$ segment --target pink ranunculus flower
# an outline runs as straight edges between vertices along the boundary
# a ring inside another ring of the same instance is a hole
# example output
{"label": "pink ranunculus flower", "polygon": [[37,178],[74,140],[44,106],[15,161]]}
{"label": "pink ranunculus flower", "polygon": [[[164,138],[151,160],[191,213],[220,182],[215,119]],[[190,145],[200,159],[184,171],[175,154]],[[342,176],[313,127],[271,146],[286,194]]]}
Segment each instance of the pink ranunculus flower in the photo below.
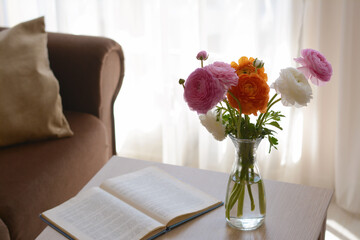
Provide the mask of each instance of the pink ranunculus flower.
{"label": "pink ranunculus flower", "polygon": [[206,51],[201,51],[197,54],[196,58],[199,60],[207,60],[209,55],[208,54]]}
{"label": "pink ranunculus flower", "polygon": [[223,62],[214,62],[213,64],[207,65],[204,69],[211,73],[224,87],[225,89],[224,95],[226,92],[229,88],[238,84],[238,77],[236,73],[234,68],[231,67],[231,65]]}
{"label": "pink ranunculus flower", "polygon": [[312,81],[312,83],[318,86],[324,85],[326,82],[330,81],[330,79],[332,75],[332,67],[331,65],[321,53],[315,50],[311,49],[303,49],[301,52],[302,57],[296,58],[294,60],[302,65],[302,66],[298,68],[306,77]]}
{"label": "pink ranunculus flower", "polygon": [[199,114],[205,114],[211,109],[219,102],[223,99],[224,95],[224,88],[220,82],[215,78],[214,78],[212,74],[202,68],[199,68],[190,74],[185,83],[184,96],[185,100],[190,108],[190,109],[195,111]]}

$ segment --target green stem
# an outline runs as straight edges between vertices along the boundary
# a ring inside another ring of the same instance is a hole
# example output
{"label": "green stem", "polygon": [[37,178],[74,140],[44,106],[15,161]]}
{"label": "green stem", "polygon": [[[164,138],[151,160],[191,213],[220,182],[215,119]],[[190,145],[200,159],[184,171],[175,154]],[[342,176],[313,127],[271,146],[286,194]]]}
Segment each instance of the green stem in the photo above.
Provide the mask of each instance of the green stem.
{"label": "green stem", "polygon": [[234,188],[233,186],[233,191],[231,193],[228,204],[228,207],[229,213],[230,211],[234,205],[239,194],[239,191],[241,187],[239,183],[235,183]]}
{"label": "green stem", "polygon": [[249,167],[247,166],[243,167],[246,169],[246,179],[248,192],[251,204],[251,211],[254,211],[255,207],[254,199],[252,193],[250,181],[249,176],[249,171],[248,173]]}
{"label": "green stem", "polygon": [[[268,108],[269,109],[275,104],[280,101],[281,101],[281,98],[278,99],[271,104]],[[267,109],[266,114],[268,111]]]}
{"label": "green stem", "polygon": [[232,113],[231,108],[228,102],[226,100],[225,102],[226,104],[229,112],[230,114],[230,116],[232,120],[235,125],[237,124],[237,122],[234,116],[233,115],[233,111]]}
{"label": "green stem", "polygon": [[276,97],[278,94],[276,92],[274,95],[268,103],[268,107]]}
{"label": "green stem", "polygon": [[229,219],[230,217],[230,212],[237,200],[241,192],[241,187],[242,189],[241,183],[235,183],[235,184],[226,206],[226,218]]}
{"label": "green stem", "polygon": [[250,198],[251,204],[251,211],[254,211],[255,210],[255,206],[254,199],[252,194],[251,185],[248,181],[247,184],[248,193]]}
{"label": "green stem", "polygon": [[217,108],[223,110],[227,112],[228,112],[230,111],[226,108],[217,106]]}
{"label": "green stem", "polygon": [[203,60],[201,58],[201,68],[203,68]]}
{"label": "green stem", "polygon": [[[266,114],[268,111],[269,107],[272,103],[272,101],[276,98],[277,94],[276,92],[274,95],[270,100],[267,105],[267,109]],[[264,118],[265,114],[263,113],[261,113],[259,117],[257,122],[256,127],[259,127],[260,125],[259,123],[262,118]]]}
{"label": "green stem", "polygon": [[237,129],[237,138],[241,139],[241,121],[242,109],[240,101],[234,96],[232,92],[228,91],[228,92],[236,101],[239,107],[239,119]]}
{"label": "green stem", "polygon": [[266,212],[265,195],[263,184],[262,180],[261,179],[258,183],[259,199],[259,204],[260,212],[261,214],[265,214]]}
{"label": "green stem", "polygon": [[238,123],[237,132],[237,136],[240,140],[241,136],[241,122],[242,118],[241,115],[241,111],[240,109]]}
{"label": "green stem", "polygon": [[259,122],[258,128],[259,130],[262,125],[265,119],[267,114],[272,106],[281,100],[281,98],[278,99],[269,105],[265,113]]}
{"label": "green stem", "polygon": [[240,190],[241,190],[240,194],[238,198],[237,215],[239,217],[241,217],[243,214],[243,206],[244,198],[245,188],[245,184],[242,180],[240,183],[241,187]]}

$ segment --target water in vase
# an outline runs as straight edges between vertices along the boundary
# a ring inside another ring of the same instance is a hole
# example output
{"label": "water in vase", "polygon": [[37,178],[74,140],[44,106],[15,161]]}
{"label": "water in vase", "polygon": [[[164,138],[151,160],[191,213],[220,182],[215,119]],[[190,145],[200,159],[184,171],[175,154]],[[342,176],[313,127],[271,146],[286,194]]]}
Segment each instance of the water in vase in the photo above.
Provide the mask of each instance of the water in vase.
{"label": "water in vase", "polygon": [[[231,201],[236,201],[234,205],[230,211],[230,217],[226,219],[229,225],[237,229],[246,230],[253,230],[261,226],[265,218],[266,212],[266,205],[264,187],[262,179],[260,178],[258,174],[249,172],[248,180],[239,181],[241,180],[236,181],[236,176],[230,177],[227,191],[230,192],[235,190],[233,189],[240,189],[240,190],[236,197]],[[227,194],[227,198],[231,197],[231,194]],[[229,199],[226,199],[226,203],[228,203]]]}

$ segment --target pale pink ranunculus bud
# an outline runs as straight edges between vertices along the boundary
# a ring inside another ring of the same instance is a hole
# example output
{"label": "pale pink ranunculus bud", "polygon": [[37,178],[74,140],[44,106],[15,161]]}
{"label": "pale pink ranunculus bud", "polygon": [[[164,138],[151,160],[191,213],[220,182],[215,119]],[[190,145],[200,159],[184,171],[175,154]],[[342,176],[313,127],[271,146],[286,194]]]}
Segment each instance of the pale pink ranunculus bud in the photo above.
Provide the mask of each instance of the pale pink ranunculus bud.
{"label": "pale pink ranunculus bud", "polygon": [[277,93],[281,95],[281,101],[284,106],[291,106],[300,107],[305,106],[309,103],[312,98],[312,89],[303,73],[294,68],[281,69],[279,78],[271,85],[271,88],[274,88]]}
{"label": "pale pink ranunculus bud", "polygon": [[[212,64],[210,64],[204,67],[204,69],[211,73],[215,78],[219,80],[222,85],[224,86],[225,90],[228,90],[229,88],[238,84],[238,77],[236,73],[234,68],[232,68],[230,64],[222,62],[215,62]],[[225,91],[224,94],[226,93]]]}
{"label": "pale pink ranunculus bud", "polygon": [[203,50],[204,51],[200,51],[197,55],[196,58],[199,60],[207,60],[209,55],[208,54],[207,52]]}
{"label": "pale pink ranunculus bud", "polygon": [[302,57],[296,58],[294,60],[302,65],[302,66],[298,68],[306,77],[312,81],[312,83],[318,86],[324,85],[326,82],[330,81],[330,79],[332,75],[332,68],[331,64],[327,61],[324,55],[317,51],[312,49],[303,49],[301,52]]}

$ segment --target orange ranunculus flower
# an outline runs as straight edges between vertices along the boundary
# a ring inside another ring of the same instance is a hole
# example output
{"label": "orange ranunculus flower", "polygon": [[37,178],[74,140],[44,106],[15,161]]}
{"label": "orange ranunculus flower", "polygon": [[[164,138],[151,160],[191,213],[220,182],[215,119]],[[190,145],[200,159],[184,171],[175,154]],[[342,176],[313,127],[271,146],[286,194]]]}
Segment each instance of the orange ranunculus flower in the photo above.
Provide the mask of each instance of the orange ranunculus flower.
{"label": "orange ranunculus flower", "polygon": [[[236,72],[239,77],[243,74],[247,74],[254,73],[256,72],[256,68],[253,65],[253,63],[255,59],[251,57],[249,59],[246,57],[241,57],[238,61],[238,65],[235,61],[231,62],[231,67],[233,67],[236,71]],[[265,71],[264,67],[257,69],[257,74],[259,74],[261,78],[262,77],[264,81],[267,81],[267,74],[263,71]]]}
{"label": "orange ranunculus flower", "polygon": [[[261,113],[265,113],[267,109],[267,104],[269,100],[269,93],[270,89],[268,85],[259,74],[253,73],[248,74],[242,74],[239,76],[238,85],[232,87],[228,90],[239,100],[242,109],[242,113],[248,115],[253,114],[257,117],[257,111],[260,111]],[[227,97],[230,105],[235,108],[239,109],[237,101],[227,92]]]}

